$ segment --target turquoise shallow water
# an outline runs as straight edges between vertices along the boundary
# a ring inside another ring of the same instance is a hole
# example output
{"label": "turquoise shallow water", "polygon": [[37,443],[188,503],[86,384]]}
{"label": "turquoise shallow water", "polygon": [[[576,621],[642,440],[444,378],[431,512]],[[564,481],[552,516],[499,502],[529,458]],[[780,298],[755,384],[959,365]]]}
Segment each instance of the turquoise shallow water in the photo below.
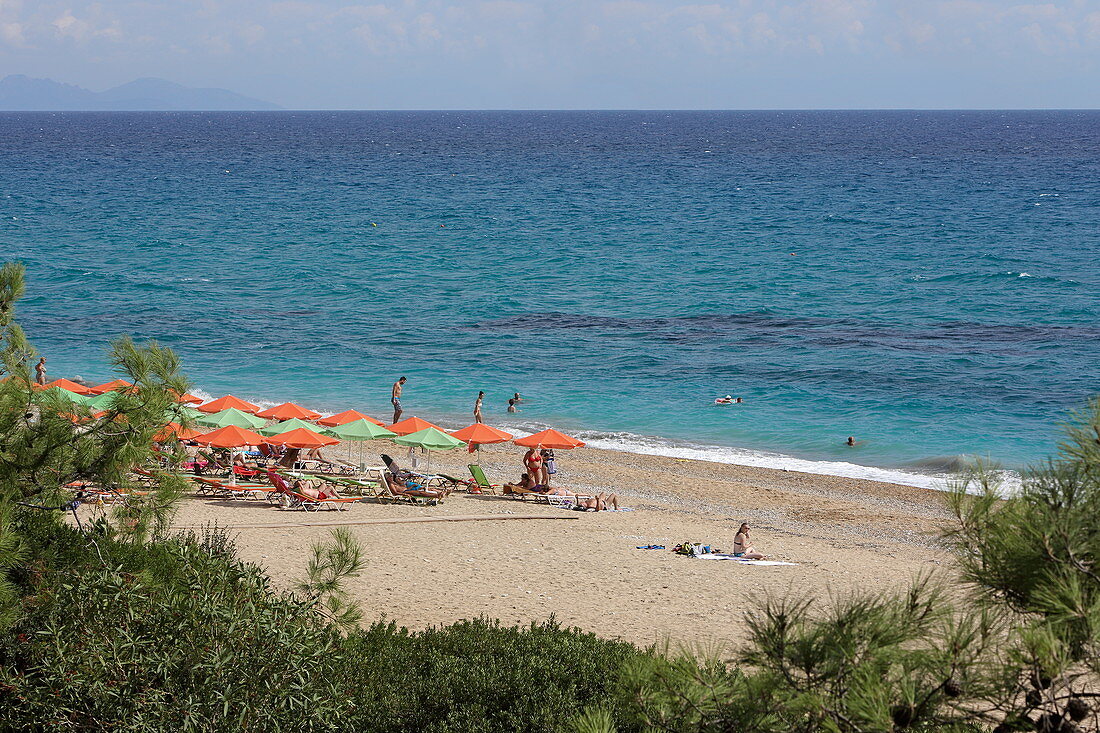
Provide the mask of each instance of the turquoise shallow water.
{"label": "turquoise shallow water", "polygon": [[[108,378],[103,342],[119,332],[158,340],[178,350],[195,383],[207,391],[386,414],[389,383],[406,374],[406,413],[465,423],[478,388],[488,391],[487,420],[507,423],[503,403],[514,390],[531,398],[511,424],[550,424],[627,447],[780,457],[933,470],[960,454],[986,455],[1016,468],[1048,454],[1058,438],[1054,424],[1100,388],[1100,112],[954,112],[542,113],[0,114],[0,255],[25,261],[30,279],[23,321],[55,374]],[[715,396],[743,395],[744,406],[714,407]],[[865,441],[853,450],[843,444],[848,434]]]}

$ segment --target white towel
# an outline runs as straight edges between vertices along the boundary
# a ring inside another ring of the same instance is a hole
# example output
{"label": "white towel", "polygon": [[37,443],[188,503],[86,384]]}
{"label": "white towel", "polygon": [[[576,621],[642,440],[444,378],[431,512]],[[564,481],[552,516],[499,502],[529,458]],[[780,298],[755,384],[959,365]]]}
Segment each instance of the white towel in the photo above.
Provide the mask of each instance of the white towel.
{"label": "white towel", "polygon": [[736,561],[743,564],[761,565],[770,566],[793,566],[797,564],[788,562],[769,560],[757,560],[738,557],[728,554],[707,553],[695,556],[699,559],[718,560],[727,560]]}

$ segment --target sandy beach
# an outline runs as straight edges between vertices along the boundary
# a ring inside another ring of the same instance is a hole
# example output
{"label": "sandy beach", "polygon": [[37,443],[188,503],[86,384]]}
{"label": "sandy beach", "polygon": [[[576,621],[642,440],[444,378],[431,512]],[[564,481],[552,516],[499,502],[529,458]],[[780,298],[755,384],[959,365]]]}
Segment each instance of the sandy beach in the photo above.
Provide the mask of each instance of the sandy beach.
{"label": "sandy beach", "polygon": [[[311,542],[325,539],[334,525],[347,525],[364,549],[368,566],[348,587],[370,621],[383,617],[414,629],[483,615],[520,625],[554,616],[562,623],[641,644],[664,641],[726,646],[744,637],[746,619],[768,594],[841,593],[854,589],[879,590],[902,584],[919,572],[933,570],[947,559],[937,548],[937,531],[947,519],[942,494],[931,490],[834,477],[583,448],[558,452],[556,483],[577,491],[614,491],[631,512],[582,513],[504,497],[456,493],[436,507],[355,502],[344,512],[283,511],[264,502],[189,497],[183,501],[174,524],[187,528],[213,522],[230,527],[243,558],[264,565],[278,584],[288,584],[303,574]],[[760,566],[686,558],[669,551],[679,541],[703,542],[728,551],[740,521],[749,521],[757,550],[795,566]],[[521,452],[513,446],[483,448],[480,461],[493,484],[518,477]],[[470,456],[459,452],[432,455],[432,470],[464,477]],[[667,550],[639,550],[640,545],[664,545]],[[370,456],[386,449],[372,444]]]}

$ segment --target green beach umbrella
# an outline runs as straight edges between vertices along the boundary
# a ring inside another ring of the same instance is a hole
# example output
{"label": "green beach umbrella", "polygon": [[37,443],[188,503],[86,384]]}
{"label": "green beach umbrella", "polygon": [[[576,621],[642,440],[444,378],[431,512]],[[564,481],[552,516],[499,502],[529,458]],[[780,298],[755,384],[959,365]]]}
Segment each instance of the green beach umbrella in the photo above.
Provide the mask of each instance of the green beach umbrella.
{"label": "green beach umbrella", "polygon": [[449,450],[466,445],[463,441],[459,440],[444,432],[432,426],[405,436],[400,436],[394,439],[395,444],[422,448],[428,451],[427,467],[430,471],[430,456],[432,450]]}
{"label": "green beach umbrella", "polygon": [[330,427],[322,431],[325,434],[338,438],[343,441],[360,442],[359,459],[360,469],[364,466],[363,454],[365,442],[370,440],[394,438],[397,434],[368,420],[358,419],[341,425]]}
{"label": "green beach umbrella", "polygon": [[181,419],[197,422],[199,418],[211,417],[191,407],[182,405],[177,405],[168,409],[164,414],[165,418],[174,422],[179,422],[180,417]]}
{"label": "green beach umbrella", "polygon": [[92,398],[88,396],[84,396],[60,387],[55,386],[42,391],[42,394],[62,398],[75,404],[88,405]]}
{"label": "green beach umbrella", "polygon": [[266,421],[244,412],[235,408],[228,408],[219,412],[211,414],[201,414],[194,419],[201,425],[221,428],[231,426],[252,430],[264,425]]}
{"label": "green beach umbrella", "polygon": [[365,419],[358,419],[341,425],[327,428],[321,432],[346,441],[365,441],[379,439],[395,438],[397,434]]}
{"label": "green beach umbrella", "polygon": [[119,395],[117,392],[111,391],[88,398],[84,404],[97,410],[106,410],[113,407]]}
{"label": "green beach umbrella", "polygon": [[292,418],[258,429],[259,433],[266,436],[272,436],[302,428],[319,433],[323,431],[316,425],[297,418]]}

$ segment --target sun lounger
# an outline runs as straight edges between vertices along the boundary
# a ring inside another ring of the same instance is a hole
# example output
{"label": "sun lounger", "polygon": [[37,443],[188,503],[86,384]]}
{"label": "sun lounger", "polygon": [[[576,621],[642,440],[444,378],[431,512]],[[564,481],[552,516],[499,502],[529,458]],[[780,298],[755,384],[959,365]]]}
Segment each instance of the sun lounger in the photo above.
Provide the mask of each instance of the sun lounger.
{"label": "sun lounger", "polygon": [[381,487],[378,481],[370,480],[366,480],[343,476],[324,477],[325,479],[342,487],[351,492],[357,493],[364,497],[377,497],[379,490]]}
{"label": "sun lounger", "polygon": [[203,476],[192,476],[192,480],[196,485],[196,489],[199,494],[229,498],[259,499],[266,498],[271,491],[271,487],[265,484],[253,483],[230,483],[224,480],[211,478]]}
{"label": "sun lounger", "polygon": [[272,483],[267,498],[270,503],[277,504],[290,509],[302,509],[308,511],[316,511],[323,507],[342,511],[346,509],[347,504],[362,501],[362,497],[334,497],[316,498],[305,495],[293,490],[282,475],[276,471],[268,475]]}
{"label": "sun lounger", "polygon": [[[450,483],[446,477],[434,474],[426,474],[410,470],[402,470],[390,456],[383,454],[382,459],[390,473],[393,474],[400,472],[411,474],[420,480],[426,488],[433,486],[433,485],[441,487]],[[453,490],[454,485],[450,486]]]}
{"label": "sun lounger", "polygon": [[434,497],[428,496],[422,496],[406,493],[397,493],[393,491],[388,482],[384,481],[380,487],[376,496],[379,503],[386,503],[388,500],[396,503],[407,503],[417,505],[424,505],[431,506],[442,502],[443,496]]}
{"label": "sun lounger", "polygon": [[486,477],[481,466],[476,464],[469,464],[468,468],[475,483],[482,493],[497,494],[502,489],[502,485],[496,484],[491,484]]}

